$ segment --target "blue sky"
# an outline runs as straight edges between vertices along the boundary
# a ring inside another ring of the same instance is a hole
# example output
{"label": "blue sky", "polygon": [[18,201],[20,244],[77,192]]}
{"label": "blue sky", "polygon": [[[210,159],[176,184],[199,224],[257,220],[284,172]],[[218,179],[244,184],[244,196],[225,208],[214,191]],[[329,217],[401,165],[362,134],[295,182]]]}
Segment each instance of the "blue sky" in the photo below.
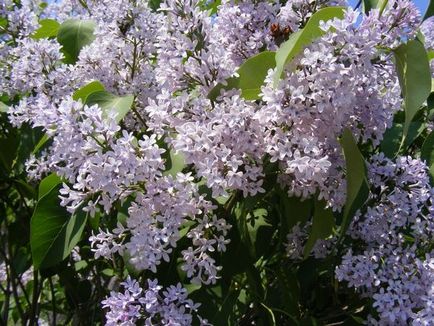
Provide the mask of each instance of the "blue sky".
{"label": "blue sky", "polygon": [[[422,15],[424,15],[425,12],[429,2],[429,0],[413,0],[413,2],[417,5],[420,10]],[[349,3],[353,6],[355,6],[357,4],[358,0],[349,0]]]}
{"label": "blue sky", "polygon": [[422,14],[424,14],[428,5],[429,1],[427,0],[413,0],[414,3],[418,6],[421,11]]}

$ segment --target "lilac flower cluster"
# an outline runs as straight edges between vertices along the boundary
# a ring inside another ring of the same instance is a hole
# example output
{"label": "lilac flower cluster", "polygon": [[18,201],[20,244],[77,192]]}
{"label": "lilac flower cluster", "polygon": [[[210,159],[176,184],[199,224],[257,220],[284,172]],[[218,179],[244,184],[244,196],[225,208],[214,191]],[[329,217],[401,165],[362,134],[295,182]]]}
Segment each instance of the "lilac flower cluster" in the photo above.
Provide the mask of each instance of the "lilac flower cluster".
{"label": "lilac flower cluster", "polygon": [[[8,268],[5,262],[1,262],[3,263],[0,263],[0,285],[4,287],[7,287],[11,285],[7,283],[10,277],[10,271],[8,271]],[[33,280],[33,267],[31,267],[19,276],[20,283],[24,286],[28,283]],[[22,292],[21,288],[18,288],[18,291]]]}
{"label": "lilac flower cluster", "polygon": [[381,154],[373,157],[369,165],[369,182],[373,186],[366,212],[359,212],[350,227],[348,233],[355,242],[360,242],[360,245],[349,248],[342,258],[342,263],[336,268],[336,276],[339,281],[346,281],[349,286],[360,290],[365,296],[372,297],[374,301],[373,306],[379,314],[372,321],[376,319],[382,325],[407,325],[411,322],[418,325],[428,325],[432,318],[432,286],[434,279],[434,262],[430,246],[434,232],[434,189],[430,185],[426,166],[422,161],[408,157],[398,157],[394,162]]}
{"label": "lilac flower cluster", "polygon": [[[16,126],[24,124],[42,128],[49,139],[45,147],[28,160],[28,176],[39,179],[53,171],[65,180],[60,192],[62,203],[71,213],[81,208],[93,215],[110,213],[117,204],[127,205],[128,218],[111,230],[103,224],[89,239],[96,258],[112,259],[118,255],[128,259],[136,269],[157,272],[159,265],[177,258],[172,255],[180,239],[188,239],[188,246],[182,250],[182,269],[193,283],[215,284],[219,276],[216,255],[226,250],[230,226],[199,190],[199,183],[205,184],[215,198],[240,192],[246,197],[265,192],[266,164],[276,163],[279,184],[292,196],[323,199],[335,210],[341,210],[346,197],[344,160],[338,139],[344,129],[349,127],[360,142],[377,146],[401,105],[401,93],[390,50],[416,35],[420,22],[419,12],[409,0],[390,0],[382,13],[377,9],[362,17],[350,8],[341,17],[320,24],[323,35],[304,48],[285,68],[279,82],[274,86],[274,70],[270,70],[257,101],[244,100],[237,90],[224,90],[216,100],[208,98],[209,92],[219,83],[224,83],[246,59],[265,50],[275,50],[295,32],[303,28],[314,12],[324,7],[345,4],[339,0],[298,0],[285,3],[247,0],[238,2],[224,1],[211,14],[200,0],[165,0],[155,12],[147,1],[117,0],[90,1],[84,9],[76,0],[39,6],[38,0],[22,0],[20,6],[8,0],[0,3],[0,15],[8,18],[7,32],[0,45],[0,80],[2,91],[11,98],[20,95],[18,103],[8,109],[9,120]],[[361,252],[348,250],[336,272],[337,277],[373,296],[380,320],[393,323],[411,320],[422,323],[430,316],[431,257],[422,257],[416,249],[431,236],[431,196],[426,169],[420,161],[403,158],[394,163],[379,155],[370,165],[370,176],[373,186],[381,190],[366,213],[360,213],[350,229],[351,236],[365,244]],[[130,279],[123,283],[124,292],[114,293],[104,302],[109,325],[132,325],[142,320],[146,324],[189,325],[197,306],[187,299],[186,291],[179,286],[163,289],[154,281],[149,281],[146,290]],[[76,64],[65,64],[61,45],[54,39],[34,39],[30,37],[39,26],[38,19],[54,18],[62,22],[70,18],[92,20],[95,24],[95,41],[81,49]],[[119,122],[115,107],[110,110],[73,99],[73,92],[93,81],[100,81],[106,90],[116,96],[132,95],[132,110]],[[288,238],[287,253],[293,260],[302,257],[309,227],[295,226]],[[168,171],[168,152],[183,154],[186,169],[172,176]],[[324,257],[335,239],[319,240],[313,250],[316,258]]]}
{"label": "lilac flower cluster", "polygon": [[[273,160],[280,161],[281,167],[286,173],[281,176],[280,181],[289,188],[289,192],[298,196],[307,197],[319,191],[319,198],[325,198],[334,209],[342,207],[345,196],[345,185],[343,173],[343,160],[337,139],[344,127],[351,128],[354,134],[363,141],[378,145],[386,128],[390,126],[392,116],[400,107],[400,90],[393,63],[389,57],[378,52],[378,46],[399,42],[400,37],[412,35],[405,32],[411,25],[413,34],[418,20],[414,16],[415,9],[410,4],[405,11],[409,13],[408,20],[395,24],[396,33],[387,34],[384,19],[389,16],[391,21],[398,21],[396,14],[392,9],[383,14],[380,19],[374,19],[375,11],[357,24],[358,14],[351,10],[347,10],[343,19],[334,19],[322,25],[322,29],[327,33],[308,47],[289,65],[277,87],[273,87],[272,74],[262,89],[265,104],[260,111],[260,121],[267,122],[266,139],[266,150]],[[395,39],[384,39],[382,35],[395,35]]]}
{"label": "lilac flower cluster", "polygon": [[[105,299],[102,303],[104,308],[108,310],[106,315],[107,321],[106,325],[111,326],[119,325],[132,326],[142,322],[145,325],[174,325],[187,326],[192,324],[193,320],[193,314],[195,314],[199,305],[187,298],[187,290],[183,288],[180,284],[163,289],[163,287],[159,285],[157,280],[148,280],[146,289],[143,289],[138,282],[128,277],[127,281],[120,283],[124,290],[120,292],[112,291],[110,296]],[[209,325],[207,321],[196,315],[201,325]]]}

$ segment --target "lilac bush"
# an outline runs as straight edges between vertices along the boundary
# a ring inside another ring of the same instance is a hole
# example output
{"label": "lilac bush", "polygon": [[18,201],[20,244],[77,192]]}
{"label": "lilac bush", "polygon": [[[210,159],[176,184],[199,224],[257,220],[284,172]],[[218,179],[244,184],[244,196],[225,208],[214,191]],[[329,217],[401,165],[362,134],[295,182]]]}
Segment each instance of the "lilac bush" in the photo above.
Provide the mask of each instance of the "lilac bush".
{"label": "lilac bush", "polygon": [[60,0],[3,0],[0,4],[0,265],[0,324],[167,325],[315,325],[341,324],[396,325],[434,325],[434,174],[433,93],[434,59],[434,4],[423,15],[410,0],[362,0],[355,8],[340,0],[237,1],[167,0]]}

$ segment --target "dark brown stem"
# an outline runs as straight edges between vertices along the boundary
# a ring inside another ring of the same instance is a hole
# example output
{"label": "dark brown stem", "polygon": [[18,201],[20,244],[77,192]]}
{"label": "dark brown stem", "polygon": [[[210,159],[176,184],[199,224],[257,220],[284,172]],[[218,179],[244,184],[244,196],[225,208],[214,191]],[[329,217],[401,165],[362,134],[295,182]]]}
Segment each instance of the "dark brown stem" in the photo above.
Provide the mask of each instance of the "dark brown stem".
{"label": "dark brown stem", "polygon": [[32,302],[31,311],[29,324],[30,326],[37,325],[38,304],[40,286],[39,285],[39,275],[38,271],[34,271],[33,274],[33,278],[34,282],[33,287],[33,291]]}

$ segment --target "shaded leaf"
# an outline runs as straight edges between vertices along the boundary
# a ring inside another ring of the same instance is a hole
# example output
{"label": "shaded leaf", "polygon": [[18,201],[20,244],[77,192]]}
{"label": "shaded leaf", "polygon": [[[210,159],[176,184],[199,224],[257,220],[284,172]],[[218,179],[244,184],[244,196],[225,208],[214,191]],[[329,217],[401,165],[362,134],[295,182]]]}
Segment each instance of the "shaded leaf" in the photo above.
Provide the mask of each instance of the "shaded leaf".
{"label": "shaded leaf", "polygon": [[61,24],[58,31],[57,38],[58,42],[63,46],[63,52],[65,56],[65,62],[73,64],[77,61],[80,52],[83,47],[92,43],[95,38],[94,33],[94,29],[96,25],[93,21],[89,20],[67,20]]}
{"label": "shaded leaf", "polygon": [[[403,124],[395,123],[391,128],[387,129],[384,135],[383,141],[381,142],[380,149],[387,157],[391,158],[395,157],[400,149],[402,137],[403,137]],[[425,126],[419,121],[415,121],[410,123],[410,125],[407,137],[405,138],[404,149],[409,147],[422,132]]]}
{"label": "shaded leaf", "polygon": [[423,20],[425,20],[433,16],[434,16],[434,0],[430,0],[427,10],[423,18]]}
{"label": "shaded leaf", "polygon": [[268,222],[266,218],[268,213],[264,208],[260,208],[255,210],[251,214],[251,222],[247,224],[247,230],[249,234],[251,245],[253,251],[252,256],[258,259],[264,254],[266,250],[269,246],[273,230],[272,225]]}
{"label": "shaded leaf", "polygon": [[0,149],[1,147],[0,156],[0,161],[1,162],[6,171],[10,171],[16,159],[18,151],[18,147],[20,143],[20,139],[16,131],[14,130],[8,134],[4,135],[0,134]]}
{"label": "shaded leaf", "polygon": [[282,191],[280,197],[280,204],[285,223],[287,225],[288,231],[299,222],[302,223],[306,222],[312,215],[313,209],[313,201],[308,199],[303,200],[297,197],[288,197],[287,193]]}
{"label": "shaded leaf", "polygon": [[163,0],[149,0],[149,6],[153,11],[157,11],[160,7],[160,5],[162,1]]}
{"label": "shaded leaf", "polygon": [[325,239],[332,234],[335,224],[335,220],[331,209],[326,209],[326,203],[323,201],[315,201],[313,219],[312,225],[308,240],[304,248],[304,256],[306,259],[309,255],[317,240],[321,239]]}
{"label": "shaded leaf", "polygon": [[425,160],[426,163],[429,169],[429,173],[430,173],[432,179],[434,179],[434,131],[428,135],[423,144],[421,150],[421,159]]}
{"label": "shaded leaf", "polygon": [[364,13],[368,14],[370,10],[373,9],[377,8],[378,2],[379,4],[379,0],[363,0],[363,5]]}
{"label": "shaded leaf", "polygon": [[276,320],[273,312],[272,309],[267,306],[263,303],[261,301],[260,305],[264,308],[267,313],[269,319],[269,325],[276,325]]}
{"label": "shaded leaf", "polygon": [[233,312],[241,289],[237,289],[229,292],[223,300],[222,304],[217,312],[210,322],[215,325],[227,325],[228,323],[228,319]]}
{"label": "shaded leaf", "polygon": [[16,179],[18,180],[14,180],[14,183],[17,188],[27,197],[34,198],[36,197],[36,190],[25,181],[20,179]]}
{"label": "shaded leaf", "polygon": [[30,242],[33,264],[36,269],[42,269],[53,266],[66,258],[80,239],[86,222],[87,216],[85,213],[80,211],[71,216],[64,208],[60,206],[60,201],[58,197],[58,193],[59,187],[56,187],[39,199],[31,219],[30,232]]}

